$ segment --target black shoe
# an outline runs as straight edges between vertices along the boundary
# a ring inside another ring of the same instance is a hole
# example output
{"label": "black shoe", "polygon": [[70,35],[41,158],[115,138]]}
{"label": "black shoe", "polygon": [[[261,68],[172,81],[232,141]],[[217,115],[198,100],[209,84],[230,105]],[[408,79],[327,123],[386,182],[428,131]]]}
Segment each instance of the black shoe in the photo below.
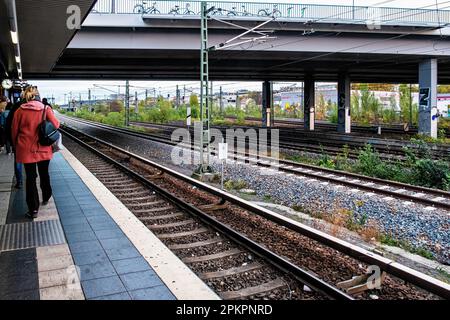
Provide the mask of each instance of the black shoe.
{"label": "black shoe", "polygon": [[34,211],[30,212],[27,212],[26,215],[27,217],[33,219],[37,218],[38,214],[38,211]]}
{"label": "black shoe", "polygon": [[42,206],[43,204],[44,206],[48,204],[52,196],[50,196],[47,200],[43,200],[42,202]]}

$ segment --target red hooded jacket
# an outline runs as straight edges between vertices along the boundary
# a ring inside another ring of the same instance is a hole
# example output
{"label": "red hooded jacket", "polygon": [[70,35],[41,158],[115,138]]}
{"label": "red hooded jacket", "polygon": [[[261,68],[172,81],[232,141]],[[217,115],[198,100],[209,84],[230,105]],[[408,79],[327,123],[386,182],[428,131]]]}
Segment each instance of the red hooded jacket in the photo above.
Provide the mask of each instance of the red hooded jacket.
{"label": "red hooded jacket", "polygon": [[[12,125],[12,141],[16,151],[16,161],[20,163],[33,163],[52,159],[53,154],[51,146],[41,146],[38,142],[39,138],[38,133],[38,127],[42,121],[44,106],[40,101],[30,101],[29,102],[22,104],[19,109],[15,112]],[[51,108],[47,107],[46,110],[46,118],[58,129],[60,124],[56,117],[55,117]]]}

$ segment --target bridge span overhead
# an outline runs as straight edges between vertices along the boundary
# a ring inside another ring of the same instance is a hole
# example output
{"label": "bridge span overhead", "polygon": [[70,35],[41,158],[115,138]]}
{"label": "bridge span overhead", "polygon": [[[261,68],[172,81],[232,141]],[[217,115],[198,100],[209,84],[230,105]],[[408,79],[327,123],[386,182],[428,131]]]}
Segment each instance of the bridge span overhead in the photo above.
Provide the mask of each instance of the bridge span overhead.
{"label": "bridge span overhead", "polygon": [[[349,109],[348,89],[351,82],[428,83],[450,84],[450,47],[447,40],[450,33],[450,12],[430,5],[416,8],[359,7],[332,5],[226,2],[207,2],[211,10],[208,17],[208,42],[213,50],[209,50],[209,79],[213,81],[225,80],[282,81],[305,81],[306,86],[313,89],[316,81],[339,81],[339,99],[342,110]],[[23,75],[29,79],[113,79],[158,80],[198,80],[200,76],[200,1],[165,1],[147,2],[127,0],[80,1],[83,24],[79,30],[67,31],[65,19],[55,20],[54,24],[65,30],[61,36],[47,37],[59,45],[48,45],[52,52],[42,52],[48,61],[38,62],[40,55],[24,56]],[[27,25],[19,16],[19,32],[23,33],[25,50],[29,54],[33,41],[25,38]],[[340,131],[349,132],[350,114],[346,111],[340,111]],[[434,90],[432,86],[429,91],[431,108],[436,106]],[[426,73],[429,68],[419,67],[425,64],[435,66],[435,72]],[[312,107],[305,112],[314,120],[314,111]],[[304,126],[313,131],[312,121],[306,121]],[[304,103],[313,105],[314,101],[310,99]],[[238,38],[246,30],[254,30]],[[239,39],[232,44],[228,42],[233,38]],[[11,51],[7,58],[11,65]],[[24,6],[20,11],[27,12]],[[45,34],[52,34],[42,29]],[[65,6],[61,3],[59,10]]]}
{"label": "bridge span overhead", "polygon": [[[444,40],[450,29],[446,27],[450,17],[446,10],[387,8],[375,8],[342,6],[292,5],[260,3],[230,3],[211,2],[210,5],[218,8],[208,23],[210,45],[220,44],[269,19],[261,11],[275,8],[280,12],[273,21],[263,26],[261,30],[269,32],[270,39],[260,39],[220,51],[210,52],[210,77],[214,80],[227,79],[270,80],[296,80],[313,71],[316,80],[337,81],[339,73],[346,71],[354,81],[375,82],[389,81],[396,82],[418,82],[418,65],[423,58],[437,57],[442,70],[439,74],[439,83],[450,82],[449,61],[450,50]],[[186,2],[158,1],[155,5],[156,12],[152,12],[151,5],[147,4],[147,13],[139,13],[139,3],[126,0],[100,0],[55,66],[50,77],[89,77],[120,78],[125,76],[137,79],[188,79],[197,80],[199,76],[199,31],[200,27],[199,2],[194,1]],[[190,14],[168,14],[177,4],[181,13],[189,5]]]}

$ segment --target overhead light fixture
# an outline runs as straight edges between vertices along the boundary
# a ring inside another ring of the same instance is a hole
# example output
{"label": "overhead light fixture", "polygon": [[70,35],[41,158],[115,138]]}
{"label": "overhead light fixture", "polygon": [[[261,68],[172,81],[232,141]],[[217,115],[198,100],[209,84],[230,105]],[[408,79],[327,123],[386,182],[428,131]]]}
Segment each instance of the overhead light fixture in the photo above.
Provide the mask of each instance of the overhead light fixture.
{"label": "overhead light fixture", "polygon": [[15,56],[15,59],[18,64],[19,62],[20,64],[21,60],[20,56]]}
{"label": "overhead light fixture", "polygon": [[17,32],[13,31],[11,31],[11,37],[13,44],[18,44],[18,37]]}

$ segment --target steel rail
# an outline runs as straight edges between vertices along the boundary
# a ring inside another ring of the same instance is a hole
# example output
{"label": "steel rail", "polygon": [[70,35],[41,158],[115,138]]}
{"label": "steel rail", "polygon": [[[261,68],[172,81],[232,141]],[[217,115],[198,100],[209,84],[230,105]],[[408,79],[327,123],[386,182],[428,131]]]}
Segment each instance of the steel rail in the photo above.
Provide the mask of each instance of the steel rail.
{"label": "steel rail", "polygon": [[[271,251],[264,246],[252,240],[246,236],[214,218],[192,205],[153,183],[151,181],[93,147],[70,133],[64,129],[60,129],[63,133],[90,151],[109,162],[132,177],[153,190],[182,209],[201,219],[205,223],[212,227],[216,230],[225,234],[230,238],[247,248],[257,255],[263,258],[279,269],[293,276],[301,282],[313,289],[324,294],[330,298],[340,300],[354,300],[351,296],[324,281],[310,272],[294,264],[283,257]],[[153,167],[153,163],[145,160],[145,159],[131,153],[106,142],[86,134],[76,131],[80,134],[98,143],[105,145],[109,148],[125,154],[129,157],[140,161]],[[160,171],[161,166],[156,168]]]}
{"label": "steel rail", "polygon": [[450,299],[450,285],[389,259],[337,238],[308,226],[261,207],[243,199],[202,182],[194,179],[143,157],[125,150],[112,144],[84,133],[80,133],[87,137],[125,154],[129,157],[138,160],[151,166],[162,172],[193,185],[202,190],[249,211],[305,236],[356,259],[370,265],[375,265],[387,273],[397,277],[424,289],[445,299]]}

